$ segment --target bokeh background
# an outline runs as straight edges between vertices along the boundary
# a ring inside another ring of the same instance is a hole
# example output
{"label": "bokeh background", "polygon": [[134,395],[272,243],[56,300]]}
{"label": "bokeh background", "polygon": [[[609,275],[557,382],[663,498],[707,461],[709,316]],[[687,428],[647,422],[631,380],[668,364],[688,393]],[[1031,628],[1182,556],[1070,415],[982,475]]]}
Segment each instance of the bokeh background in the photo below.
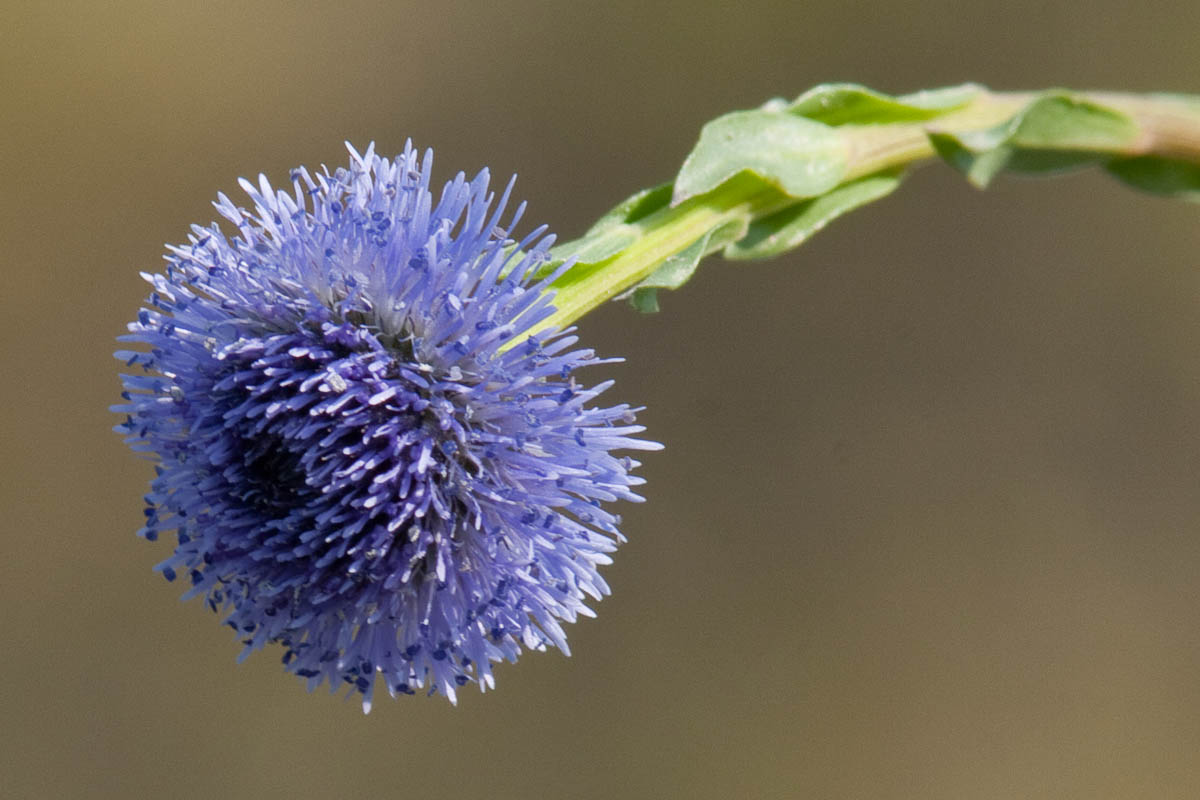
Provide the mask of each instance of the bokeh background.
{"label": "bokeh background", "polygon": [[150,571],[169,546],[135,539],[149,466],[128,454],[106,409],[119,392],[112,343],[146,293],[137,271],[157,269],[165,242],[181,241],[192,221],[209,222],[214,194],[259,171],[283,181],[291,165],[344,164],[343,139],[395,153],[408,137],[436,149],[439,177],[488,165],[501,177],[517,171],[531,214],[568,238],[633,190],[671,177],[706,119],[833,79],[899,92],[975,79],[997,87],[1200,91],[1196,57],[1200,7],[1193,1],[1090,4],[918,0],[900,5],[858,2],[246,2],[7,2],[0,11],[0,503],[0,797],[21,798],[559,797],[564,798],[1182,798],[1200,796],[1200,223],[1197,208],[1138,195],[1090,172],[1044,183],[1003,178],[982,194],[941,166],[920,170],[898,194],[837,223],[794,254],[763,264],[709,262],[651,318],[614,303],[583,321],[588,344],[624,358],[614,398],[647,405],[643,420],[668,450],[646,458],[648,504],[624,509],[629,542],[606,573],[616,593],[570,632],[574,657],[535,654],[499,671],[496,693],[465,692],[458,707],[420,697],[381,702],[364,718],[357,703],[305,691],[268,650],[238,667],[230,632]]}

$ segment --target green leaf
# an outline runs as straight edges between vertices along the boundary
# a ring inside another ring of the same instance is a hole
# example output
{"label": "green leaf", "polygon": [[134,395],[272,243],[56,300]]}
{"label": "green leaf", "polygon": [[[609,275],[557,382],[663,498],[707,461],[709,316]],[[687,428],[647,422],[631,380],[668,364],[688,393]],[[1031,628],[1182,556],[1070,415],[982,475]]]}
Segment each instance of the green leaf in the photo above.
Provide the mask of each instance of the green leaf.
{"label": "green leaf", "polygon": [[629,304],[638,312],[644,314],[658,313],[660,309],[657,297],[657,288],[635,288],[629,295]]}
{"label": "green leaf", "polygon": [[752,223],[744,237],[726,246],[723,255],[730,260],[744,260],[771,257],[797,247],[839,216],[889,194],[900,185],[901,177],[899,173],[893,172],[869,176],[841,186],[822,196],[805,201]]}
{"label": "green leaf", "polygon": [[976,186],[985,187],[1000,170],[1007,168],[1029,172],[1047,172],[1075,168],[1106,159],[1111,152],[1126,146],[1137,137],[1137,125],[1128,116],[1095,103],[1077,98],[1062,92],[1051,92],[1038,97],[1009,119],[989,128],[964,132],[949,132],[932,128],[929,133],[930,140],[937,153],[948,163],[960,170]]}
{"label": "green leaf", "polygon": [[800,198],[816,196],[833,188],[840,182],[847,165],[847,151],[833,128],[783,111],[761,109],[731,113],[708,123],[702,130],[698,143],[687,158],[676,180],[671,204],[675,206],[691,197],[709,192],[743,171],[748,171],[790,196]]}
{"label": "green leaf", "polygon": [[672,194],[673,184],[668,182],[638,192],[621,202],[598,220],[588,231],[586,235],[601,233],[610,228],[624,224],[631,224],[668,205]]}
{"label": "green leaf", "polygon": [[1133,120],[1126,115],[1092,102],[1076,98],[1066,93],[1046,94],[1032,103],[1010,123],[1012,130],[1011,141],[1019,147],[1038,149],[1100,151],[1118,149],[1132,142],[1139,132]]}
{"label": "green leaf", "polygon": [[640,231],[633,225],[639,220],[667,206],[671,196],[673,184],[667,183],[639,192],[623,201],[603,216],[580,238],[552,248],[550,254],[552,261],[540,271],[547,272],[573,256],[579,264],[596,263],[609,258],[632,244],[639,237]]}
{"label": "green leaf", "polygon": [[983,90],[977,85],[971,84],[924,91],[897,97],[884,94],[856,84],[836,83],[817,86],[801,95],[792,103],[784,105],[782,101],[775,101],[777,105],[792,113],[829,125],[907,122],[928,120],[965,105],[975,98]]}
{"label": "green leaf", "polygon": [[644,312],[654,312],[658,310],[657,289],[677,289],[691,278],[701,260],[706,256],[730,245],[745,236],[748,222],[739,218],[711,229],[684,250],[669,257],[629,294],[631,304],[638,310]]}
{"label": "green leaf", "polygon": [[947,134],[931,131],[928,135],[935,152],[946,162],[964,174],[970,183],[980,188],[986,187],[995,175],[1004,169],[1012,152],[1011,148],[994,145],[989,148],[976,143],[979,150],[974,149],[963,141],[966,137],[962,135]]}
{"label": "green leaf", "polygon": [[1144,156],[1111,161],[1106,167],[1110,174],[1129,185],[1151,193],[1193,201],[1200,202],[1200,165],[1193,163],[1151,156]]}

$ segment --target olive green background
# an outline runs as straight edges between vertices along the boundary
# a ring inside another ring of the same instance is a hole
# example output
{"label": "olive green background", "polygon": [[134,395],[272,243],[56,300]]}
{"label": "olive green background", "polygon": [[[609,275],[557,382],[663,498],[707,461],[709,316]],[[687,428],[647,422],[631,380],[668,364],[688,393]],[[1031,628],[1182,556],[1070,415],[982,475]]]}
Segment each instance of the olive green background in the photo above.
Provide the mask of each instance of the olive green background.
{"label": "olive green background", "polygon": [[158,269],[164,242],[182,241],[189,223],[211,221],[213,196],[261,170],[283,182],[291,165],[344,164],[343,139],[396,153],[408,137],[435,150],[438,177],[489,165],[499,178],[515,172],[530,215],[569,238],[629,192],[672,176],[707,118],[836,79],[899,92],[975,79],[995,87],[1199,91],[1200,7],[1194,1],[1119,3],[846,2],[250,3],[196,3],[6,3],[0,13],[0,448],[0,660],[0,796],[18,798],[1065,798],[1192,798],[1200,788],[1200,208],[1140,196],[1092,172],[1049,181],[1002,180],[982,194],[940,165],[920,170],[897,195],[838,222],[791,256],[756,264],[710,261],[651,318],[614,303],[583,320],[582,334],[600,353],[627,357],[610,398],[648,406],[642,418],[667,451],[646,456],[647,504],[623,508],[628,543],[605,573],[615,593],[569,632],[574,655],[532,654],[498,670],[499,690],[460,699],[382,698],[365,718],[356,703],[305,691],[268,650],[238,667],[231,633],[150,570],[170,545],[135,539],[149,469],[110,432],[119,365],[109,353],[146,292],[137,271]]}

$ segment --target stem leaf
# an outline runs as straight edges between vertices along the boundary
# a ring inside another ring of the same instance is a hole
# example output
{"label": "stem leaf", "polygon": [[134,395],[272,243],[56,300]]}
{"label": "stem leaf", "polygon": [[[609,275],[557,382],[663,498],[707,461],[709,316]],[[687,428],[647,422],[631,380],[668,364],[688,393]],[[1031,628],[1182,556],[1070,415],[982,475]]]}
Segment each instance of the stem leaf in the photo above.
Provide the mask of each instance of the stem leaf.
{"label": "stem leaf", "polygon": [[751,223],[745,236],[727,245],[722,253],[728,260],[745,260],[772,257],[797,247],[832,221],[843,214],[888,195],[901,184],[900,172],[893,171],[865,177],[843,185],[819,197],[813,198]]}
{"label": "stem leaf", "polygon": [[804,93],[790,103],[775,101],[767,105],[784,108],[791,113],[833,126],[849,123],[862,124],[880,124],[929,120],[967,104],[983,91],[982,87],[972,84],[929,90],[901,96],[891,96],[857,84],[845,83],[822,84]]}
{"label": "stem leaf", "polygon": [[746,236],[748,220],[744,219],[735,219],[709,230],[686,249],[669,257],[652,273],[628,294],[631,303],[635,309],[644,312],[654,312],[658,310],[657,289],[677,289],[691,278],[699,263],[706,256],[730,245]]}
{"label": "stem leaf", "polygon": [[552,248],[550,252],[551,260],[541,271],[549,272],[566,260],[573,258],[580,264],[598,263],[614,255],[632,244],[641,233],[634,225],[637,221],[666,207],[670,201],[673,184],[665,183],[636,193],[620,203],[604,215],[580,238]]}
{"label": "stem leaf", "polygon": [[1038,97],[1007,120],[985,129],[959,131],[943,130],[931,125],[928,135],[935,150],[946,162],[958,169],[977,187],[986,187],[997,173],[1006,168],[1027,172],[1050,172],[1079,167],[1108,159],[1112,153],[1130,145],[1138,135],[1137,124],[1125,114],[1064,92],[1051,91]]}
{"label": "stem leaf", "polygon": [[1151,193],[1200,203],[1200,165],[1183,161],[1152,156],[1142,156],[1133,158],[1112,160],[1106,167],[1110,174],[1127,184]]}
{"label": "stem leaf", "polygon": [[704,125],[697,144],[685,161],[675,183],[671,205],[676,206],[690,198],[713,190],[743,171],[748,171],[791,197],[802,198],[817,196],[837,186],[845,173],[848,156],[845,147],[834,128],[779,109],[764,108],[755,110],[732,112]]}

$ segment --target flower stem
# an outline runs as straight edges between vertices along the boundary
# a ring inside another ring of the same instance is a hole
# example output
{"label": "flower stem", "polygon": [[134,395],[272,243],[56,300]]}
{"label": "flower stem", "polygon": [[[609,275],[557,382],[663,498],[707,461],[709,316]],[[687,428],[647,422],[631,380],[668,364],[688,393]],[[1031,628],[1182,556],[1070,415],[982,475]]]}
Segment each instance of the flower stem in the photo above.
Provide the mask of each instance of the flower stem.
{"label": "flower stem", "polygon": [[[768,181],[743,171],[706,193],[663,207],[625,226],[632,239],[627,246],[603,260],[578,264],[555,283],[555,312],[538,329],[566,327],[592,309],[643,282],[670,257],[690,248],[708,233],[733,222],[745,229],[752,223],[814,198],[790,196]],[[1071,125],[1037,131],[1032,149],[1105,158],[1156,157],[1200,165],[1200,99],[1177,95],[1142,95],[1111,93],[1071,93],[1069,102],[1097,107],[1115,117],[1114,130],[1100,135]],[[878,123],[845,123],[832,128],[840,140],[845,159],[839,186],[863,177],[920,164],[938,156],[933,137],[944,134],[959,137],[986,134],[1012,120],[1040,96],[1035,93],[997,93],[982,90],[965,105],[925,120]]]}
{"label": "flower stem", "polygon": [[637,239],[614,257],[594,263],[581,264],[568,273],[569,285],[555,294],[556,315],[543,323],[542,328],[566,326],[597,306],[643,281],[666,259],[690,246],[708,232],[730,222],[751,220],[774,212],[793,204],[795,200],[768,188],[758,181],[733,179],[715,190],[674,207],[668,207],[632,224],[637,232]]}

